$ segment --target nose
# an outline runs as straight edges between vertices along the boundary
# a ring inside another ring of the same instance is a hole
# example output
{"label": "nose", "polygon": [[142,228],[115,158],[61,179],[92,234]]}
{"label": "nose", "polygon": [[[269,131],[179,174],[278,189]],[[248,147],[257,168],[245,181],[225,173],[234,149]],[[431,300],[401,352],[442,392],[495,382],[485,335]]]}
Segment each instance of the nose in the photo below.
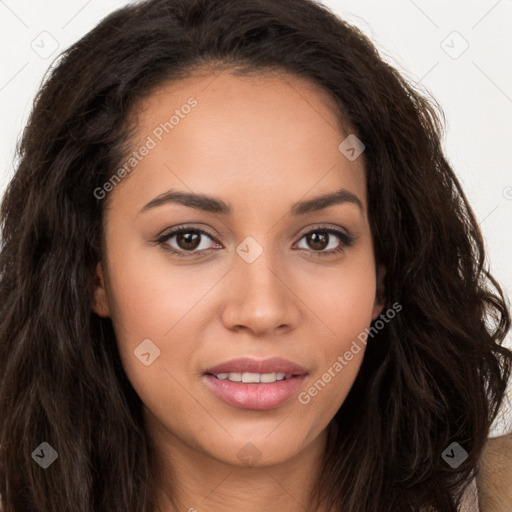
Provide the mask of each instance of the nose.
{"label": "nose", "polygon": [[222,320],[227,329],[234,330],[248,329],[254,336],[270,336],[278,331],[286,331],[296,329],[301,319],[300,310],[301,301],[294,291],[294,284],[290,273],[284,270],[284,265],[279,263],[277,255],[272,255],[270,250],[264,250],[255,260],[250,263],[239,256],[235,255],[234,267],[230,274],[227,290],[224,294],[224,308],[222,314]]}

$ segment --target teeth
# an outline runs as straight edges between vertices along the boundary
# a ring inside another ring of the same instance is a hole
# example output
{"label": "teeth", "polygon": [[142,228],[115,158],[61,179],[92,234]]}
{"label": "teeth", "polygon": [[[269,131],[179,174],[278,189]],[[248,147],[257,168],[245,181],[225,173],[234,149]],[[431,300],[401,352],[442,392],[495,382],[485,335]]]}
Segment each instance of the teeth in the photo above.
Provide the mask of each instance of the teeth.
{"label": "teeth", "polygon": [[277,379],[277,375],[274,371],[273,373],[263,374],[257,375],[259,374],[252,374],[258,376],[258,381],[262,383],[271,383],[276,381]]}
{"label": "teeth", "polygon": [[260,382],[260,375],[261,374],[244,372],[242,375],[242,382],[247,383],[256,383]]}
{"label": "teeth", "polygon": [[246,372],[242,373],[238,372],[232,372],[228,373],[220,373],[215,376],[221,380],[228,380],[236,382],[251,383],[271,383],[282,380],[291,378],[293,374],[286,374],[283,372],[277,372],[263,374]]}

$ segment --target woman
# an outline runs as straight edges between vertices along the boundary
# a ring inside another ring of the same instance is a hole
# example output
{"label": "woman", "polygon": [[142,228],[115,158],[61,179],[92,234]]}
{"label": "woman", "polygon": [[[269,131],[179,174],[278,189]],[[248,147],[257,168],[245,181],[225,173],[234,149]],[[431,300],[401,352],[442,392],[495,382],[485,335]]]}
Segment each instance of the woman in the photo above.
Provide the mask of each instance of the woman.
{"label": "woman", "polygon": [[456,511],[473,480],[488,432],[504,395],[512,354],[500,345],[511,323],[501,288],[484,267],[483,241],[473,213],[440,147],[441,128],[435,107],[412,89],[360,32],[309,0],[152,0],[118,10],[67,51],[44,85],[20,145],[20,163],[2,204],[0,359],[0,479],[4,511],[228,511]]}

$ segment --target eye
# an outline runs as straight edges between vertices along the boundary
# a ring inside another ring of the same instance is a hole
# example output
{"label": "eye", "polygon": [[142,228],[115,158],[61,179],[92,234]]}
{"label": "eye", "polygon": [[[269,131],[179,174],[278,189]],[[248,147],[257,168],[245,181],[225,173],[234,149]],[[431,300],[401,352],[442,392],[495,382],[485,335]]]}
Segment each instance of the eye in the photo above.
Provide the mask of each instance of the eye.
{"label": "eye", "polygon": [[[179,257],[191,257],[222,247],[215,239],[214,237],[204,230],[199,228],[183,226],[160,235],[161,236],[154,241],[165,250],[174,254]],[[304,239],[309,247],[298,247],[302,250],[307,250],[317,256],[324,256],[343,252],[345,248],[351,246],[354,241],[354,237],[348,233],[339,229],[325,226],[319,226],[301,235],[300,242]],[[203,240],[205,237],[213,242],[218,246],[213,247]],[[333,237],[338,239],[337,244]]]}
{"label": "eye", "polygon": [[[173,253],[180,257],[187,257],[197,255],[197,253],[210,250],[211,248],[204,244],[202,239],[206,237],[213,241],[217,242],[209,233],[201,229],[184,226],[181,227],[161,235],[156,241],[163,249]],[[173,246],[171,239],[175,239],[174,243],[177,247]]]}
{"label": "eye", "polygon": [[[348,233],[339,229],[325,226],[319,226],[301,235],[301,241],[304,239],[309,248],[313,249],[313,254],[316,256],[323,256],[343,252],[345,248],[351,246],[354,241],[354,237]],[[339,239],[339,241],[332,240],[333,236]]]}

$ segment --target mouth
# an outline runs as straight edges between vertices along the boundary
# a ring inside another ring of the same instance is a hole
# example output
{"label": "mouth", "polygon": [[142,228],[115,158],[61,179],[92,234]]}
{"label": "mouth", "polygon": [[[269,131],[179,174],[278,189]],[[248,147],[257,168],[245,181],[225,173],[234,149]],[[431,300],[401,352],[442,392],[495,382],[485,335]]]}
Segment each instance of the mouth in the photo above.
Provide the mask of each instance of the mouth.
{"label": "mouth", "polygon": [[[231,376],[234,376],[235,381],[241,382],[245,374],[247,379],[251,375],[255,375],[264,376],[264,379],[268,379],[275,373],[278,380],[291,376],[307,375],[305,368],[298,364],[285,359],[276,357],[263,360],[259,360],[247,357],[244,357],[224,362],[208,369],[204,372],[207,374],[218,376],[223,380],[227,377],[231,380]],[[238,374],[242,374],[242,379],[237,380]],[[249,382],[255,382],[251,379]]]}
{"label": "mouth", "polygon": [[227,380],[231,382],[256,383],[272,383],[278,381],[286,380],[291,378],[295,375],[289,373],[287,374],[283,372],[260,373],[244,372],[224,372],[216,374],[208,374],[220,380]]}
{"label": "mouth", "polygon": [[244,358],[229,361],[208,369],[203,376],[208,388],[219,398],[228,404],[237,408],[259,410],[273,409],[281,406],[289,400],[300,388],[308,373],[302,366],[281,358],[274,358],[260,361],[248,358]]}

